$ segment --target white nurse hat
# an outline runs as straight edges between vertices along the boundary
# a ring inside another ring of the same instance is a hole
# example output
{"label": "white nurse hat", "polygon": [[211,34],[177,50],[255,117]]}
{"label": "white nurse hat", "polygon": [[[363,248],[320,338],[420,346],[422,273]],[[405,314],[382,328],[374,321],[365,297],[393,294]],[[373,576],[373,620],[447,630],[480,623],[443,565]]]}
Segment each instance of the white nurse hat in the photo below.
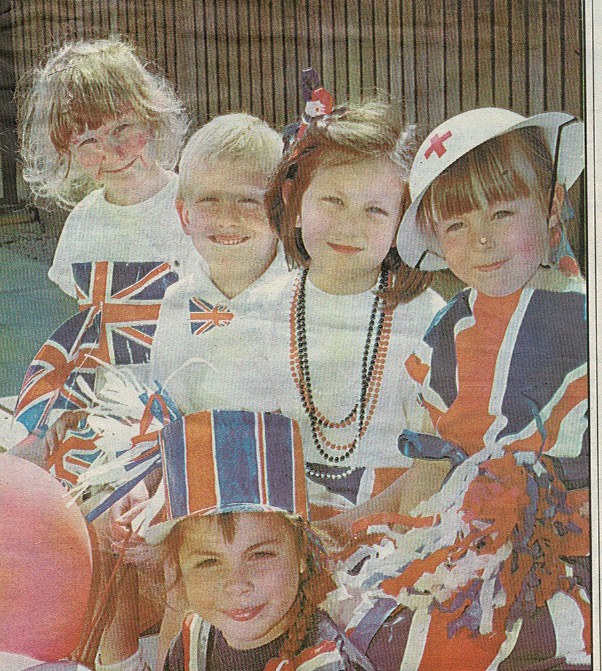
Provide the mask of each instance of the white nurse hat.
{"label": "white nurse hat", "polygon": [[412,201],[401,222],[397,239],[397,246],[400,256],[408,265],[426,270],[439,270],[447,267],[437,240],[434,235],[420,229],[416,221],[416,215],[423,197],[434,180],[453,163],[478,146],[493,138],[514,130],[527,127],[541,127],[551,153],[555,157],[557,182],[568,188],[576,181],[584,167],[584,123],[570,114],[559,112],[547,112],[527,118],[509,110],[498,108],[479,108],[459,114],[444,122],[432,131],[419,148],[410,173],[409,186]]}

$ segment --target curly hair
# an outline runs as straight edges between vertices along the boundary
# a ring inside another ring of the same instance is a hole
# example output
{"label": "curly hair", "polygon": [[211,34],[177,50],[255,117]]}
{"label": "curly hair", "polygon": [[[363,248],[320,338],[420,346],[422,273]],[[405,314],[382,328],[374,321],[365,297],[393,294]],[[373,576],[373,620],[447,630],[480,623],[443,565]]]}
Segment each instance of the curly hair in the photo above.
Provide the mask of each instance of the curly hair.
{"label": "curly hair", "polygon": [[[309,267],[310,259],[296,224],[301,211],[302,200],[317,168],[343,165],[359,161],[388,157],[398,167],[403,184],[401,215],[409,206],[409,190],[407,182],[413,158],[416,150],[415,131],[413,126],[404,127],[393,105],[378,101],[370,101],[353,108],[341,108],[326,116],[313,119],[302,138],[294,143],[289,153],[284,156],[272,180],[266,196],[266,208],[271,225],[281,239],[289,264],[293,267]],[[411,268],[404,263],[393,245],[383,263],[383,269],[394,272],[395,280],[392,287],[382,294],[391,309],[400,303],[408,302],[424,291],[433,279],[429,273]],[[287,184],[287,201],[283,199],[283,188]]]}
{"label": "curly hair", "polygon": [[154,132],[154,154],[162,167],[169,170],[175,168],[188,126],[187,116],[182,104],[165,78],[148,70],[136,56],[132,45],[117,37],[101,40],[85,40],[66,44],[51,54],[47,61],[22,78],[17,88],[18,122],[24,176],[37,200],[70,208],[99,185],[81,171],[72,159],[69,145],[71,138],[88,128],[93,130],[127,112],[132,112],[136,118]]}

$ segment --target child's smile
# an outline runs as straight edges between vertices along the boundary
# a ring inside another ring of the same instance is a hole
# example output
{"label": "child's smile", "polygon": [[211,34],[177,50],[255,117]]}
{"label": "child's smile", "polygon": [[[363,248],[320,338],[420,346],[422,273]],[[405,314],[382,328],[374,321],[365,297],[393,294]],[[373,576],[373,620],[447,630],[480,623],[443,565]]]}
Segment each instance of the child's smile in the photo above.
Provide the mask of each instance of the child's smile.
{"label": "child's smile", "polygon": [[359,293],[370,289],[374,286],[383,261],[390,249],[399,223],[403,182],[400,175],[400,170],[390,159],[360,159],[351,163],[317,168],[310,184],[303,196],[298,226],[301,230],[304,245],[310,257],[309,276],[314,284],[325,291],[333,293]]}
{"label": "child's smile", "polygon": [[244,254],[246,264],[251,257],[267,264],[272,260],[276,244],[276,238],[268,223],[263,201],[268,178],[261,173],[251,172],[233,163],[214,162],[200,165],[190,181],[190,186],[183,202],[179,206],[184,229],[191,238],[198,252],[210,264],[232,263],[232,253]]}
{"label": "child's smile", "polygon": [[252,649],[274,640],[287,631],[291,625],[291,609],[296,600],[299,585],[301,562],[295,539],[288,522],[280,515],[262,512],[237,514],[234,535],[230,543],[224,536],[213,515],[185,520],[185,532],[179,552],[179,560],[190,607],[205,620],[219,629],[230,646],[239,649]]}

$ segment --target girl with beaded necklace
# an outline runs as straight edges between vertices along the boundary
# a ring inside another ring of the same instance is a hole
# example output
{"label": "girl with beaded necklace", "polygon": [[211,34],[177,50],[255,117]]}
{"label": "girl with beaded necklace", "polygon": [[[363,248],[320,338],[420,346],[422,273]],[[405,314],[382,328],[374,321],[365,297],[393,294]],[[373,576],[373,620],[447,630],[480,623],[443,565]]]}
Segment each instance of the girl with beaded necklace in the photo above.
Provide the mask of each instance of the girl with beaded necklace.
{"label": "girl with beaded necklace", "polygon": [[421,427],[426,416],[413,398],[411,382],[402,365],[443,301],[428,287],[429,276],[402,263],[393,244],[407,197],[406,181],[413,152],[412,129],[404,129],[391,106],[378,102],[314,118],[282,161],[265,198],[270,221],[282,241],[290,265],[298,269],[280,296],[274,296],[271,335],[267,340],[273,398],[281,411],[299,421],[303,437],[310,500],[314,520],[349,511],[337,520],[348,523],[364,512],[409,510],[440,486],[443,472],[441,465],[415,465],[397,452],[396,442],[400,427]]}

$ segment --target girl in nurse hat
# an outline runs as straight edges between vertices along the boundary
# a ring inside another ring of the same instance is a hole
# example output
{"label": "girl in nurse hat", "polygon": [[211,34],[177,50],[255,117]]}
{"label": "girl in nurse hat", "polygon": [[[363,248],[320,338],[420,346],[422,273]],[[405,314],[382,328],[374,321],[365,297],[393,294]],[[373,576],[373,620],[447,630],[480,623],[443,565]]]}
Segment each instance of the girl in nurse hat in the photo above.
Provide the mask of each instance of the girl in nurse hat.
{"label": "girl in nurse hat", "polygon": [[[542,545],[539,559],[524,548],[515,547],[512,556],[519,556],[524,577],[544,561],[555,565],[553,573],[536,582],[529,599],[512,601],[508,584],[494,586],[493,602],[512,606],[506,626],[531,615],[520,608],[528,601],[542,607],[560,592],[570,601],[574,631],[562,629],[569,612],[549,610],[554,623],[557,650],[566,649],[576,664],[587,659],[589,603],[581,587],[588,584],[588,427],[587,328],[584,283],[563,231],[563,219],[569,209],[565,195],[583,169],[583,123],[565,113],[545,113],[526,118],[505,109],[483,108],[459,114],[434,129],[419,149],[410,174],[411,205],[403,217],[397,241],[400,255],[408,264],[431,270],[448,267],[466,285],[434,319],[415,354],[407,359],[405,366],[419,387],[419,398],[431,416],[436,436],[404,432],[399,438],[399,448],[407,457],[449,458],[459,469],[427,506],[432,514],[437,506],[445,513],[478,473],[494,473],[496,464],[513,462],[515,470],[527,463],[564,502],[563,513],[575,515],[578,542],[558,553],[562,530],[555,530],[556,541]],[[524,490],[526,504],[516,509],[516,528],[536,529],[531,523],[533,491]],[[496,515],[486,520],[483,534],[496,520]],[[470,507],[482,506],[485,501],[476,496]],[[477,546],[470,551],[476,556],[487,551]],[[503,568],[510,559],[500,562],[500,575],[510,567]],[[458,521],[473,513],[458,512]]]}

